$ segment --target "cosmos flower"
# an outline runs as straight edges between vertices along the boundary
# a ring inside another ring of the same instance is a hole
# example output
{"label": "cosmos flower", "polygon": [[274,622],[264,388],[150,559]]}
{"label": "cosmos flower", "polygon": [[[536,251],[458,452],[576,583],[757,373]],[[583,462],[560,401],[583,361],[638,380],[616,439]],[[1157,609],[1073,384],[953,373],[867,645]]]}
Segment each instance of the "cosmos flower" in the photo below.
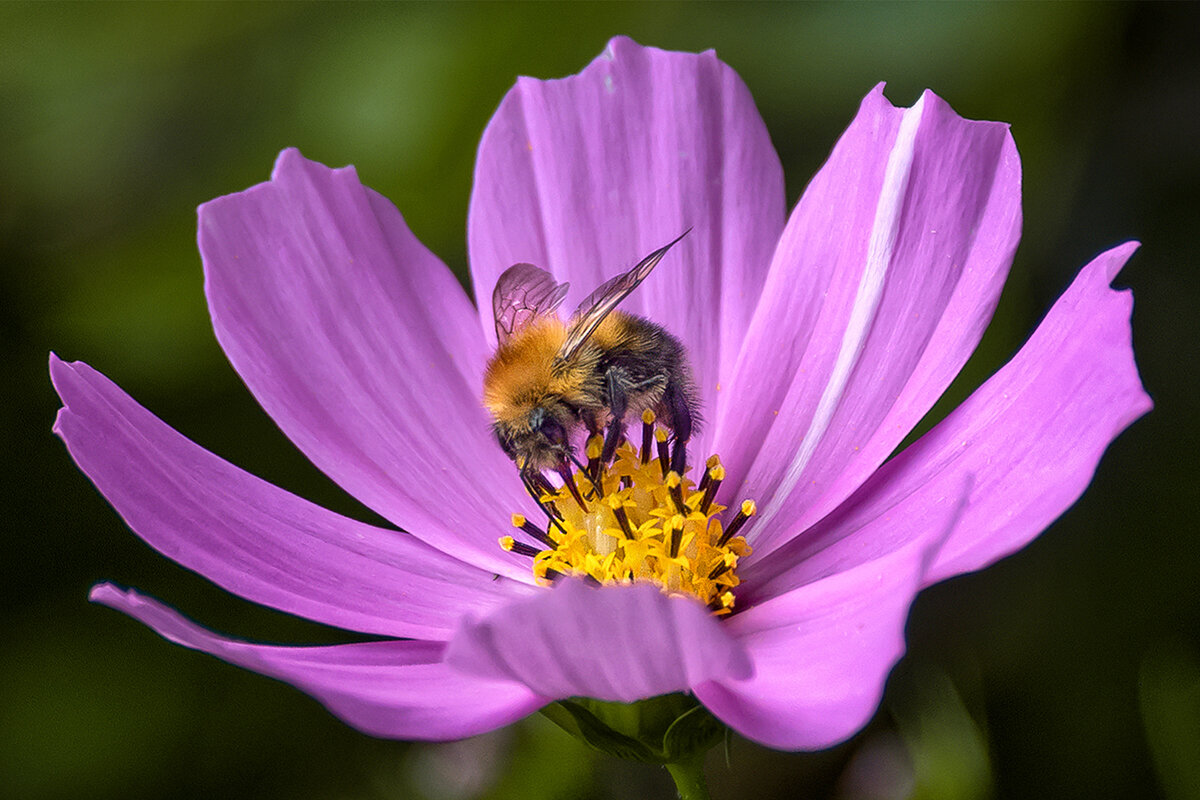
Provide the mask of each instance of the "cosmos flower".
{"label": "cosmos flower", "polygon": [[[330,169],[285,150],[270,181],[202,205],[198,223],[207,297],[218,340],[237,372],[273,420],[313,463],[399,531],[347,519],[249,475],[184,438],[87,365],[51,359],[51,377],[64,403],[55,427],[77,463],[140,538],[170,558],[249,601],[381,639],[322,647],[257,645],[214,634],[146,596],[101,583],[90,596],[145,623],[168,639],[297,686],[362,732],[404,739],[454,739],[501,727],[563,697],[628,702],[670,693],[690,693],[738,733],[777,749],[820,749],[852,735],[873,715],[890,669],[903,654],[907,609],[922,587],[990,564],[1027,544],[1081,496],[1109,442],[1150,407],[1132,359],[1129,294],[1109,285],[1137,245],[1117,246],[1086,265],[1014,358],[927,434],[888,460],[961,369],[991,317],[1020,235],[1020,164],[1007,125],[964,120],[928,91],[911,108],[895,108],[876,87],[786,219],[781,166],[747,89],[715,55],[663,52],[618,37],[582,74],[553,82],[521,78],[494,115],[480,145],[468,221],[470,270],[477,297],[487,297],[501,272],[516,261],[537,264],[572,287],[568,305],[689,227],[693,230],[621,308],[661,323],[687,346],[707,422],[690,446],[693,468],[683,487],[695,513],[706,456],[717,453],[723,473],[715,505],[678,551],[698,552],[752,498],[726,585],[732,608],[647,579],[601,586],[565,574],[553,583],[535,575],[518,523],[545,519],[492,435],[480,397],[484,365],[496,343],[488,302],[473,303],[448,269],[414,237],[389,201],[361,185],[352,168]],[[638,542],[662,548],[673,521],[629,502],[653,535]]]}

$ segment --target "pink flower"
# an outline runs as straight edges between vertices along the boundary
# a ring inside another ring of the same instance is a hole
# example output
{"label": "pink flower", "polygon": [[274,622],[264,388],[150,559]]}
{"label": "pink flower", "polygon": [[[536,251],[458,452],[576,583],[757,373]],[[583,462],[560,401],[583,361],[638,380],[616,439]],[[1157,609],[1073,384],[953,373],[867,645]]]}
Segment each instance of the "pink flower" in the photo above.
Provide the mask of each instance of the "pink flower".
{"label": "pink flower", "polygon": [[692,226],[692,232],[621,307],[656,321],[680,338],[690,353],[708,423],[690,446],[693,457],[718,452],[726,468],[721,503],[754,497],[760,513],[744,531],[753,552],[740,561],[736,613],[715,617],[700,602],[641,583],[593,588],[570,578],[549,589],[536,582],[528,562],[496,546],[514,511],[539,517],[513,466],[493,440],[480,398],[483,367],[495,343],[488,302],[476,308],[444,265],[418,242],[389,201],[360,184],[353,169],[330,170],[289,149],[279,156],[271,181],[201,206],[198,227],[209,304],[219,343],[253,394],[293,443],[346,490],[405,532],[343,518],[249,475],[185,439],[88,366],[51,357],[51,376],[64,404],[55,427],[77,463],[138,535],[165,555],[250,601],[386,640],[324,647],[265,646],[219,637],[136,592],[98,584],[91,598],[135,617],[173,641],[293,684],[367,734],[408,739],[453,739],[505,725],[556,699],[577,696],[623,701],[690,691],[718,718],[751,739],[782,749],[819,749],[852,735],[875,712],[888,671],[904,652],[904,619],[918,590],[947,577],[986,566],[1027,544],[1080,496],[1111,439],[1151,407],[1134,366],[1129,325],[1131,297],[1108,286],[1136,246],[1120,245],[1086,265],[1017,355],[931,432],[884,463],[967,361],[993,312],[1020,234],[1020,162],[1007,125],[964,120],[928,91],[909,109],[894,108],[876,87],[786,221],[781,167],[745,85],[715,55],[662,52],[619,37],[580,75],[560,81],[519,80],[493,117],[480,146],[467,229],[475,294],[484,298],[510,263],[531,261],[572,285],[568,308],[609,277]]}

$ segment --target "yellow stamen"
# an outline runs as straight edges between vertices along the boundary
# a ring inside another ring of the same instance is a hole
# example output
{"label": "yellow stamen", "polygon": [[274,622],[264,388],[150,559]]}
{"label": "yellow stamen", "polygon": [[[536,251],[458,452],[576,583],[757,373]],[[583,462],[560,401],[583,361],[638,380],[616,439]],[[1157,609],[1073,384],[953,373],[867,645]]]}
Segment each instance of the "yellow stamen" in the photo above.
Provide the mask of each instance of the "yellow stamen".
{"label": "yellow stamen", "polygon": [[537,548],[527,544],[517,541],[512,536],[504,536],[499,539],[500,546],[504,550],[528,557],[536,557],[541,551]]}
{"label": "yellow stamen", "polygon": [[[739,513],[723,525],[720,518],[727,509],[712,499],[725,473],[716,455],[706,461],[704,489],[695,486],[690,478],[665,468],[670,462],[660,457],[669,436],[661,426],[642,439],[652,452],[641,452],[628,440],[620,445],[611,464],[587,465],[595,474],[585,476],[596,491],[598,500],[583,506],[574,499],[573,482],[546,491],[543,499],[562,512],[546,548],[533,555],[533,574],[545,584],[562,575],[572,575],[602,583],[647,582],[657,584],[664,593],[697,596],[716,616],[731,613],[735,604],[734,591],[739,584],[735,566],[752,551],[743,537],[736,535],[757,510],[752,500],[740,504]],[[587,443],[588,460],[599,459],[602,438],[598,436]],[[516,552],[529,546],[502,536],[501,547]],[[513,526],[528,531],[532,526],[522,515],[512,515]],[[648,428],[654,425],[653,411],[641,415]],[[660,458],[651,458],[656,449]]]}
{"label": "yellow stamen", "polygon": [[664,428],[658,428],[655,432],[654,436],[656,445],[656,449],[663,478],[665,479],[670,468],[670,461],[667,443],[668,435]]}
{"label": "yellow stamen", "polygon": [[599,458],[602,452],[603,446],[603,438],[598,434],[591,437],[588,441],[586,449],[586,453],[589,459]]}
{"label": "yellow stamen", "polygon": [[706,511],[712,503],[716,493],[725,477],[725,469],[719,463],[709,468],[701,485],[698,489],[703,494],[700,504],[700,511]]}
{"label": "yellow stamen", "polygon": [[651,409],[646,409],[642,415],[643,426],[640,459],[641,463],[645,463],[649,460],[651,452],[652,439],[654,431],[655,414]]}

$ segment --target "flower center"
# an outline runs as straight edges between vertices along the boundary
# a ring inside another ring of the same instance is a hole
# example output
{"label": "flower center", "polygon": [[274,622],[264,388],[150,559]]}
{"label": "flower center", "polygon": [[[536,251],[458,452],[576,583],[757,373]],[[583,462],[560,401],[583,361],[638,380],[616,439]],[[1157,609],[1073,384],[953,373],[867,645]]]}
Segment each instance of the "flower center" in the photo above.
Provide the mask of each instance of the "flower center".
{"label": "flower center", "polygon": [[714,500],[726,472],[717,456],[710,457],[699,485],[671,470],[666,428],[656,427],[654,413],[648,410],[643,415],[641,448],[635,448],[628,440],[619,446],[611,464],[601,464],[602,436],[594,435],[587,444],[588,463],[575,473],[565,472],[563,485],[556,488],[543,479],[534,481],[539,502],[547,514],[549,526],[545,531],[519,514],[513,514],[512,524],[539,543],[536,547],[506,535],[499,540],[504,549],[533,559],[533,574],[546,584],[563,575],[581,576],[599,583],[653,582],[666,593],[697,596],[717,615],[729,614],[733,608],[737,561],[752,551],[739,532],[756,510],[753,500],[743,500],[737,513],[725,524],[720,518],[726,508]]}

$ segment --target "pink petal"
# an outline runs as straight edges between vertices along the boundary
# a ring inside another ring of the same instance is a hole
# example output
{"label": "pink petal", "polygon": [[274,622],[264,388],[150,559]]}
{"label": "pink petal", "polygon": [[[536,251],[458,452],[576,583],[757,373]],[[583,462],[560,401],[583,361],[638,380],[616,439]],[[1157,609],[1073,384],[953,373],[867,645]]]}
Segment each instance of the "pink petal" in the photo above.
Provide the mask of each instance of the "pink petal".
{"label": "pink petal", "polygon": [[446,662],[473,674],[498,676],[522,682],[537,694],[556,699],[575,696],[626,702],[682,690],[704,681],[749,675],[749,665],[745,653],[724,628],[698,601],[664,595],[655,586],[644,584],[591,587],[576,579],[561,579],[554,591],[512,604],[479,621],[466,622],[447,647]]}
{"label": "pink petal", "polygon": [[199,243],[205,267],[207,295],[218,339],[239,374],[280,428],[316,465],[367,506],[441,550],[528,582],[528,570],[517,565],[494,544],[515,505],[530,509],[514,469],[492,438],[480,399],[482,366],[487,354],[473,306],[448,270],[415,239],[392,204],[361,185],[352,167],[333,171],[290,150],[281,153],[271,181],[200,207]]}
{"label": "pink petal", "polygon": [[729,486],[745,481],[735,496],[759,498],[760,512],[752,539],[759,558],[828,513],[876,469],[939,397],[975,347],[994,309],[1020,233],[1020,166],[1007,125],[963,120],[929,91],[910,109],[893,108],[879,87],[864,100],[858,115],[795,209],[778,248],[736,372],[718,407],[717,448],[730,466]]}
{"label": "pink petal", "polygon": [[105,377],[80,362],[68,364],[51,355],[51,378],[64,403],[55,426],[78,465],[139,536],[158,551],[236,594],[283,611],[347,629],[397,636],[447,638],[463,613],[486,611],[525,593],[529,588],[456,560],[403,533],[376,528],[327,511],[240,470],[186,439],[131,399]]}
{"label": "pink petal", "polygon": [[[734,71],[709,52],[697,55],[646,48],[619,36],[579,75],[552,82],[521,78],[505,98],[485,132],[479,151],[469,218],[470,260],[476,296],[487,297],[501,272],[515,262],[530,262],[573,284],[565,307],[571,308],[604,281],[691,228],[643,285],[621,304],[623,309],[658,321],[689,347],[702,395],[711,396],[719,379],[732,367],[764,280],[770,255],[783,224],[784,199],[782,169],[749,92]],[[483,330],[494,341],[488,310],[481,305]]]}
{"label": "pink petal", "polygon": [[1120,432],[1151,408],[1134,364],[1129,321],[1132,302],[1129,292],[1112,290],[1108,285],[1138,245],[1129,243],[1102,254],[1084,268],[1017,355],[940,424],[884,466],[845,505],[800,538],[744,572],[746,579],[764,583],[829,547],[854,547],[852,542],[839,543],[866,520],[882,518],[904,521],[901,530],[928,516],[967,475],[973,476],[974,486],[961,523],[945,544],[925,580],[928,584],[962,572],[978,569],[1025,546],[1078,499],[1092,478],[1103,451]]}
{"label": "pink petal", "polygon": [[548,702],[513,682],[467,676],[448,668],[442,661],[443,643],[419,641],[390,641],[315,647],[292,647],[257,645],[222,637],[200,627],[160,603],[131,591],[122,591],[109,583],[93,587],[91,599],[134,617],[173,642],[215,656],[230,663],[288,683],[314,697],[346,723],[372,736],[416,740],[447,740],[463,738],[501,727],[521,718]]}
{"label": "pink petal", "polygon": [[750,678],[720,679],[694,688],[695,694],[717,717],[743,735],[770,747],[791,750],[819,750],[844,740],[866,724],[879,705],[887,675],[905,651],[904,624],[912,601],[920,587],[922,576],[946,536],[960,520],[965,492],[960,489],[959,502],[945,508],[938,523],[898,549],[809,583],[735,614],[725,626],[749,652],[755,670]]}
{"label": "pink petal", "polygon": [[742,583],[738,591],[739,604],[757,605],[805,585],[885,557],[894,552],[929,539],[931,532],[939,532],[939,542],[947,539],[964,517],[975,479],[973,473],[959,473],[957,483],[946,481],[919,506],[898,509],[894,506],[871,505],[854,514],[843,514],[841,508],[761,560],[746,559],[746,566],[738,566]]}

